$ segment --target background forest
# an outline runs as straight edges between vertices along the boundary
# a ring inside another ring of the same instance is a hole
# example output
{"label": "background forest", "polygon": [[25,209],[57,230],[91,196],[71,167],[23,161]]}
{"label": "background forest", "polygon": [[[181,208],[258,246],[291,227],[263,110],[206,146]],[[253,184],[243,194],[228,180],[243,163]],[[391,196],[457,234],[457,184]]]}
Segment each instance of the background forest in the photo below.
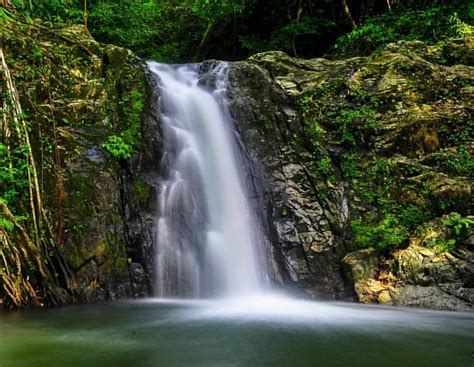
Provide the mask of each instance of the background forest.
{"label": "background forest", "polygon": [[97,40],[129,48],[141,57],[166,62],[185,62],[213,58],[232,60],[241,59],[255,53],[270,50],[281,50],[298,57],[367,55],[388,43],[399,40],[420,40],[430,43],[436,43],[451,37],[459,37],[470,29],[465,25],[473,22],[474,12],[473,1],[468,0],[231,0],[20,0],[3,0],[20,11],[28,20],[43,19],[55,26],[66,24],[84,23]]}

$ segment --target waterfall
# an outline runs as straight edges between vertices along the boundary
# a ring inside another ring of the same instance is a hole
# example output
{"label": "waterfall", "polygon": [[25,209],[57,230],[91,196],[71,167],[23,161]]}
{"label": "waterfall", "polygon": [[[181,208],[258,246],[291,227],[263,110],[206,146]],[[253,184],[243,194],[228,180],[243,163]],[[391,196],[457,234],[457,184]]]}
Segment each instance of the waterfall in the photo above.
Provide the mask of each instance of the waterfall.
{"label": "waterfall", "polygon": [[[164,141],[164,151],[161,163],[161,181],[158,203],[156,267],[157,265],[156,295],[160,297],[182,297],[191,298],[215,296],[234,296],[259,292],[261,278],[257,266],[259,235],[255,225],[255,217],[251,210],[242,180],[231,119],[225,103],[228,64],[222,62],[216,63],[209,72],[200,73],[200,64],[172,66],[149,61],[148,68],[157,76],[159,92],[159,105]],[[201,85],[206,82],[206,89]]]}

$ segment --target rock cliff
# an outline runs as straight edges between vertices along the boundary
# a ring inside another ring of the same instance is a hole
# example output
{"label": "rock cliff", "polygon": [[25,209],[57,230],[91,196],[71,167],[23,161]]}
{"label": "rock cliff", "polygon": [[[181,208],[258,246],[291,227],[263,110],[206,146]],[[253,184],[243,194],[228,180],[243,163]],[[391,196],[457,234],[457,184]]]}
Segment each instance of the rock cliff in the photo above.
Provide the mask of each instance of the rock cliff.
{"label": "rock cliff", "polygon": [[[474,301],[473,216],[474,128],[474,38],[464,38],[429,47],[420,42],[395,42],[373,56],[331,61],[326,59],[300,60],[279,52],[264,53],[230,65],[228,102],[247,157],[247,185],[267,239],[268,266],[274,284],[314,299],[334,299],[457,310],[471,309]],[[154,219],[161,152],[161,134],[156,105],[151,104],[156,82],[130,51],[95,42],[83,26],[54,30],[37,23],[10,22],[2,28],[2,49],[5,56],[1,84],[5,86],[7,68],[23,111],[20,117],[27,124],[43,199],[41,217],[51,225],[41,251],[56,260],[38,262],[27,249],[21,253],[17,264],[8,256],[0,261],[0,307],[54,304],[150,295],[153,285]],[[9,110],[15,106],[4,87],[2,135],[2,195],[0,225],[1,250],[26,249],[22,229],[33,229],[24,215],[27,201],[6,160],[12,158],[4,147],[11,143],[6,132]],[[53,275],[61,297],[50,297],[42,265]],[[14,294],[15,282],[23,286]]]}
{"label": "rock cliff", "polygon": [[359,301],[458,310],[472,309],[473,299],[473,258],[472,217],[473,211],[474,133],[473,102],[474,70],[473,65],[474,39],[465,38],[432,47],[419,42],[401,42],[389,45],[374,56],[332,61],[322,59],[306,60],[294,59],[280,52],[259,54],[233,67],[230,97],[243,139],[254,157],[263,164],[268,188],[265,194],[271,197],[268,219],[272,224],[273,242],[282,255],[289,281],[314,298],[352,299],[354,295]]}
{"label": "rock cliff", "polygon": [[[7,243],[11,243],[24,254],[18,258],[18,263],[4,258],[0,263],[0,271],[4,287],[0,287],[0,303],[7,306],[50,305],[64,302],[91,301],[121,297],[147,295],[150,289],[152,241],[152,225],[153,201],[148,201],[154,192],[151,176],[156,175],[155,156],[160,154],[153,140],[159,138],[158,123],[146,105],[152,91],[140,62],[130,51],[113,46],[96,43],[84,27],[78,26],[56,30],[44,27],[41,23],[26,24],[13,20],[2,24],[2,48],[5,60],[2,76],[8,71],[12,77],[12,85],[19,95],[18,105],[23,109],[21,119],[29,125],[29,137],[42,195],[41,216],[43,223],[48,223],[50,232],[43,236],[34,232],[31,213],[25,205],[26,192],[21,191],[23,157],[17,153],[15,129],[9,139],[7,127],[10,120],[10,128],[16,120],[9,115],[9,94],[4,93],[2,147],[10,145],[11,156],[2,156],[2,196],[8,198],[10,192],[14,199],[5,203],[17,218],[28,218],[25,225],[16,222],[12,228],[2,225],[2,250],[8,250]],[[52,256],[45,262],[45,268],[56,275],[61,296],[52,298],[42,283],[47,283],[34,257],[28,250],[24,238],[18,235],[23,227],[44,246],[39,257]],[[117,135],[135,152],[129,160],[113,156],[105,143]],[[14,284],[25,283],[27,291],[14,292],[14,287],[6,288],[10,281]],[[56,259],[61,259],[62,273],[55,270]],[[18,172],[16,176],[6,169],[7,165]]]}

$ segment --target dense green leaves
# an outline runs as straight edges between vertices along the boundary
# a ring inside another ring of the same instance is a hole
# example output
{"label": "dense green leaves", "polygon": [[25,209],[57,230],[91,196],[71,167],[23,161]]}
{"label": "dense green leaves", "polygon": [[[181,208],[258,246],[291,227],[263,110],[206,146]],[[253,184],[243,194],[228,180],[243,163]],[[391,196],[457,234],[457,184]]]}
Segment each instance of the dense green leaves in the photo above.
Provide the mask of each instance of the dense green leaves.
{"label": "dense green leaves", "polygon": [[456,238],[460,238],[467,235],[469,227],[474,224],[474,220],[466,217],[462,217],[459,213],[454,212],[447,216],[443,223],[447,227],[451,229],[455,237]]}
{"label": "dense green leaves", "polygon": [[236,14],[241,14],[245,10],[247,5],[253,2],[252,0],[185,0],[184,3],[189,9],[203,20],[207,22],[215,22]]}
{"label": "dense green leaves", "polygon": [[351,223],[351,228],[354,233],[354,246],[358,248],[366,248],[368,247],[383,248],[398,246],[408,238],[408,233],[405,227],[401,225],[396,217],[390,214],[386,214],[379,220],[375,219],[375,215],[373,213],[369,213],[364,220],[353,220]]}
{"label": "dense green leaves", "polygon": [[125,143],[121,137],[114,135],[108,137],[107,141],[101,146],[114,156],[113,157],[118,160],[125,160],[131,158],[133,151],[132,147],[129,144]]}
{"label": "dense green leaves", "polygon": [[130,48],[140,56],[168,62],[180,62],[206,58],[239,59],[252,53],[270,50],[281,50],[291,54],[306,57],[321,56],[331,48],[339,36],[343,36],[336,44],[335,52],[348,55],[370,53],[387,43],[403,39],[419,39],[434,42],[473,31],[469,25],[474,13],[472,1],[422,1],[407,0],[391,1],[357,0],[347,1],[350,17],[360,26],[353,30],[342,1],[323,0],[286,2],[278,0],[100,0],[14,0],[13,4],[29,19],[41,18],[53,24],[68,23],[84,23],[98,40]]}
{"label": "dense green leaves", "polygon": [[140,0],[114,1],[101,0],[94,2],[91,6],[89,18],[89,26],[90,30],[96,38],[103,42],[117,44],[130,49],[137,51],[145,57],[154,58],[159,46],[158,42],[160,35],[163,31],[161,27],[160,17],[160,13],[153,1]]}
{"label": "dense green leaves", "polygon": [[344,56],[367,55],[379,49],[388,43],[403,40],[420,40],[432,44],[451,38],[462,37],[474,31],[474,27],[468,24],[474,19],[468,10],[473,8],[468,1],[463,3],[457,2],[450,4],[440,4],[436,2],[427,7],[411,9],[402,7],[396,11],[383,14],[368,20],[360,27],[341,37],[335,45],[335,49]]}

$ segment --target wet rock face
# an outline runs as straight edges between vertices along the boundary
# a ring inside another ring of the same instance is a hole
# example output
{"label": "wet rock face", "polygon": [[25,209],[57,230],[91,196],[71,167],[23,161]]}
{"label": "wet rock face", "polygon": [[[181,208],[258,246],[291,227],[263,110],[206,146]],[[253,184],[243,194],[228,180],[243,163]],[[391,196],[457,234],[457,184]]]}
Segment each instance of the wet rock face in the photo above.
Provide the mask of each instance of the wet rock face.
{"label": "wet rock face", "polygon": [[[312,297],[351,299],[354,294],[359,301],[447,309],[465,310],[472,307],[472,246],[458,240],[456,248],[440,249],[433,243],[415,243],[416,235],[451,212],[457,211],[465,215],[473,214],[473,191],[472,158],[473,124],[472,87],[474,83],[471,55],[473,43],[471,38],[449,42],[442,47],[429,47],[420,42],[401,42],[389,45],[381,52],[371,57],[362,57],[339,61],[294,59],[280,52],[271,52],[255,55],[246,62],[233,63],[231,67],[229,99],[242,139],[250,155],[262,165],[252,169],[250,175],[265,183],[263,197],[255,206],[266,221],[266,229],[278,260],[282,283],[295,286]],[[451,241],[446,237],[439,243]]]}
{"label": "wet rock face", "polygon": [[[143,114],[141,146],[140,151],[127,161],[117,161],[102,145],[109,135],[121,135],[127,128],[127,112],[118,107],[123,101],[118,100],[116,105],[109,106],[107,119],[116,119],[115,126],[103,125],[99,119],[94,126],[76,127],[65,127],[63,136],[64,152],[65,187],[66,195],[64,214],[73,229],[67,239],[64,250],[65,256],[73,269],[80,293],[86,301],[147,296],[151,293],[153,274],[153,219],[155,207],[152,197],[156,197],[154,184],[157,173],[156,160],[160,155],[160,129],[153,110],[138,112]],[[112,89],[108,98],[112,99],[132,93],[140,94],[144,104],[146,96],[153,93],[151,89],[146,90],[144,70],[133,54],[126,50],[109,46],[104,49],[102,67],[106,76],[102,84],[113,83],[117,89]],[[98,110],[101,102],[92,100]],[[123,73],[128,73],[128,78],[122,78]],[[113,70],[121,70],[119,75]],[[102,117],[98,112],[95,118]],[[99,83],[96,88],[103,87]],[[148,84],[154,84],[151,79]]]}
{"label": "wet rock face", "polygon": [[337,232],[343,227],[347,216],[344,200],[344,188],[340,185],[330,187],[324,184],[333,200],[327,200],[321,203],[316,199],[316,188],[305,166],[306,158],[297,159],[290,145],[293,135],[299,133],[300,126],[291,101],[279,86],[271,78],[267,70],[250,63],[243,62],[232,64],[230,74],[229,100],[231,112],[235,120],[243,142],[253,160],[257,165],[248,170],[249,178],[247,185],[250,189],[252,202],[264,225],[264,230],[270,240],[266,247],[270,257],[273,281],[314,298],[346,299],[352,295],[351,290],[344,281],[338,254],[341,250],[341,242]]}

